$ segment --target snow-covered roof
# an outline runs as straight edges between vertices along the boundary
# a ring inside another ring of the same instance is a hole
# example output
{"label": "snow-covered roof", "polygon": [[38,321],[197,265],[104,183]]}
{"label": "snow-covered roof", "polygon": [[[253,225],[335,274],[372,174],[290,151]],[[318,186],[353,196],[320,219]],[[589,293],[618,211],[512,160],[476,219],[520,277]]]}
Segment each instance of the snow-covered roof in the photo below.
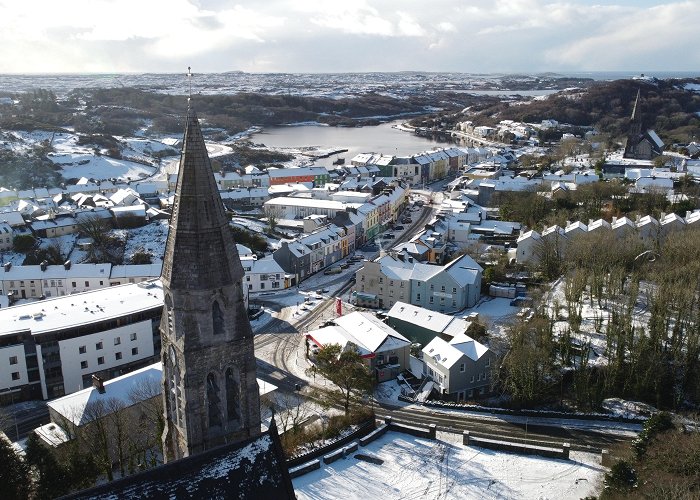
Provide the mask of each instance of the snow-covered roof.
{"label": "snow-covered roof", "polygon": [[448,315],[403,302],[396,302],[387,314],[388,317],[407,322],[434,332],[454,336],[460,333],[464,333],[471,323],[463,319]]}
{"label": "snow-covered roof", "polygon": [[648,135],[654,143],[659,149],[663,148],[664,144],[662,140],[659,137],[654,130],[650,129],[646,131]]}
{"label": "snow-covered roof", "polygon": [[162,285],[158,280],[140,283],[115,286],[18,305],[8,308],[0,309],[0,336],[23,330],[30,330],[33,335],[37,335],[52,331],[68,329],[98,321],[121,317],[125,315],[162,307],[163,303],[163,292]]}
{"label": "snow-covered roof", "polygon": [[429,357],[439,364],[449,369],[465,356],[473,361],[477,361],[490,350],[485,346],[465,334],[458,334],[454,338],[448,342],[437,336],[422,349],[423,355]]}
{"label": "snow-covered roof", "polygon": [[308,334],[318,345],[339,344],[344,349],[350,344],[356,346],[362,356],[366,356],[378,352],[393,350],[409,345],[410,341],[370,313],[356,311],[349,314],[335,319],[336,326],[332,326],[313,331]]}
{"label": "snow-covered roof", "polygon": [[156,278],[161,275],[162,263],[154,263],[152,264],[139,264],[117,265],[112,266],[110,277],[112,279],[121,278],[123,279],[137,277],[147,277]]}
{"label": "snow-covered roof", "polygon": [[26,265],[12,266],[8,269],[0,271],[0,279],[5,280],[34,280],[57,279],[84,278],[104,278],[106,281],[110,275],[111,264],[107,263],[101,264],[72,264],[68,270],[64,265],[48,265],[43,271],[41,265]]}
{"label": "snow-covered roof", "polygon": [[76,426],[84,425],[103,415],[95,411],[90,412],[90,407],[101,402],[107,405],[102,411],[110,412],[109,401],[118,401],[124,408],[157,396],[161,393],[162,363],[159,362],[104,382],[104,392],[100,393],[96,387],[90,387],[53,400],[46,403],[49,407],[68,420]]}

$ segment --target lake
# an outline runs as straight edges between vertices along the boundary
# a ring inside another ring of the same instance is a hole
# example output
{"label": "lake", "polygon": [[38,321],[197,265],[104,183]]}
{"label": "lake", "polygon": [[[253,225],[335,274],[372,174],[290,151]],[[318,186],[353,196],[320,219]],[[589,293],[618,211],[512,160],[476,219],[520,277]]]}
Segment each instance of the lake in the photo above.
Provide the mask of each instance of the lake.
{"label": "lake", "polygon": [[269,147],[282,148],[294,148],[313,147],[325,150],[347,149],[348,152],[339,154],[348,161],[358,153],[380,153],[388,155],[405,156],[414,154],[437,147],[449,147],[452,142],[441,142],[420,136],[394,128],[403,121],[394,121],[375,126],[353,127],[334,127],[315,125],[303,125],[265,128],[262,132],[251,135],[251,140],[255,143],[262,143]]}

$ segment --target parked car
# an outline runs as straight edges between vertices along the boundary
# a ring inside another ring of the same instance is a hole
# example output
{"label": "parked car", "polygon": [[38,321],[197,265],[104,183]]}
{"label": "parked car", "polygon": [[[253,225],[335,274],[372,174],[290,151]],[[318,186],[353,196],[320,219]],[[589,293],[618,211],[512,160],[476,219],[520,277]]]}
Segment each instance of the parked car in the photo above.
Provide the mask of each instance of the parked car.
{"label": "parked car", "polygon": [[404,230],[404,226],[400,225],[394,227],[394,230],[400,231]]}
{"label": "parked car", "polygon": [[395,239],[395,235],[391,233],[388,233],[383,235],[383,238],[388,239]]}
{"label": "parked car", "polygon": [[324,270],[324,274],[327,275],[338,274],[342,272],[342,271],[341,267],[332,267]]}
{"label": "parked car", "polygon": [[412,219],[410,217],[406,217],[402,219],[401,218],[401,222],[405,224],[412,223]]}

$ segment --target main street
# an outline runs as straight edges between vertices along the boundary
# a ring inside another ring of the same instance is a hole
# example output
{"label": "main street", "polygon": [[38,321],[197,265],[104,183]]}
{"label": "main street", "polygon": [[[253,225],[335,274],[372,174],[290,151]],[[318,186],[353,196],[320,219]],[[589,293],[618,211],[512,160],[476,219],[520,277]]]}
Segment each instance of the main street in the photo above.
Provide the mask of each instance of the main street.
{"label": "main street", "polygon": [[[467,430],[475,436],[485,436],[521,442],[550,443],[553,447],[569,442],[573,450],[596,452],[634,438],[640,429],[640,425],[601,421],[588,421],[554,418],[515,416],[501,416],[488,413],[466,412],[455,410],[448,412],[415,405],[398,408],[373,402],[378,419],[390,416],[396,421],[419,426],[434,424],[441,430],[460,433]],[[325,286],[343,285],[333,296],[319,299],[320,303],[302,317],[296,319],[290,308],[282,309],[276,318],[269,321],[256,331],[255,342],[256,352],[272,349],[271,357],[266,360],[258,358],[258,376],[278,386],[280,391],[307,393],[312,381],[291,373],[290,369],[300,351],[300,345],[305,339],[304,333],[316,326],[335,304],[335,297],[341,296],[352,288],[354,273],[331,277],[325,281]],[[382,240],[382,248],[387,249],[409,240],[430,220],[436,208],[427,204],[420,214],[407,229],[394,239]],[[301,283],[301,292],[311,293]],[[275,295],[264,300],[274,303]]]}

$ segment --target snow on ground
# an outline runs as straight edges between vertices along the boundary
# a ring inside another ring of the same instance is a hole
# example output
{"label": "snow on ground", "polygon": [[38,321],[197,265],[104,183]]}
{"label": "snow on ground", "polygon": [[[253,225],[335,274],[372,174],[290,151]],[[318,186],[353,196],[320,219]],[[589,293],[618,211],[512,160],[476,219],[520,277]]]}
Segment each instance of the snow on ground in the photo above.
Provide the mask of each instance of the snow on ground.
{"label": "snow on ground", "polygon": [[83,177],[101,180],[115,178],[122,180],[135,180],[149,176],[155,172],[155,168],[131,161],[114,159],[104,156],[95,156],[91,154],[67,153],[65,154],[55,154],[49,158],[54,162],[61,167],[63,177],[68,178],[79,178]]}
{"label": "snow on ground", "polygon": [[[595,299],[591,301],[589,293],[584,293],[581,300],[581,316],[582,320],[578,332],[572,332],[573,341],[582,344],[590,341],[593,352],[589,356],[589,365],[602,365],[608,363],[605,354],[607,347],[607,342],[605,333],[611,311],[611,307],[605,308],[605,303],[601,308]],[[555,283],[550,291],[547,302],[550,316],[555,319],[554,328],[554,335],[561,335],[570,325],[568,321],[567,304],[564,291],[565,287],[565,279],[561,278]],[[637,327],[646,327],[650,317],[646,296],[646,290],[650,285],[643,282],[640,286],[640,292],[632,312],[633,324]]]}
{"label": "snow on ground", "polygon": [[[393,432],[389,433],[345,458],[292,480],[298,499],[335,499],[341,497],[345,500],[375,498],[389,499],[402,498],[441,498],[578,499],[595,493],[597,483],[604,469],[597,463],[597,456],[573,452],[569,461],[513,454],[461,445],[461,435],[438,433],[438,440],[433,441]],[[359,453],[384,460],[381,465],[365,462],[354,457]]]}
{"label": "snow on ground", "polygon": [[240,217],[233,217],[231,221],[235,226],[237,226],[248,229],[254,232],[260,233],[264,233],[267,227],[265,223],[256,220]]}
{"label": "snow on ground", "polygon": [[483,296],[474,307],[470,308],[459,314],[459,316],[465,317],[469,314],[475,312],[479,314],[479,321],[484,323],[490,333],[500,335],[504,334],[506,326],[513,322],[516,316],[523,308],[510,305],[512,299],[497,297]]}
{"label": "snow on ground", "polygon": [[42,248],[46,248],[54,245],[58,245],[61,251],[61,255],[68,256],[73,249],[78,238],[78,234],[69,234],[50,238],[42,238],[39,246]]}
{"label": "snow on ground", "polygon": [[149,253],[153,256],[152,263],[157,263],[162,262],[168,233],[168,220],[157,220],[139,228],[131,229],[126,233],[127,237],[124,255],[126,259],[130,258],[132,254],[138,250],[142,250]]}

